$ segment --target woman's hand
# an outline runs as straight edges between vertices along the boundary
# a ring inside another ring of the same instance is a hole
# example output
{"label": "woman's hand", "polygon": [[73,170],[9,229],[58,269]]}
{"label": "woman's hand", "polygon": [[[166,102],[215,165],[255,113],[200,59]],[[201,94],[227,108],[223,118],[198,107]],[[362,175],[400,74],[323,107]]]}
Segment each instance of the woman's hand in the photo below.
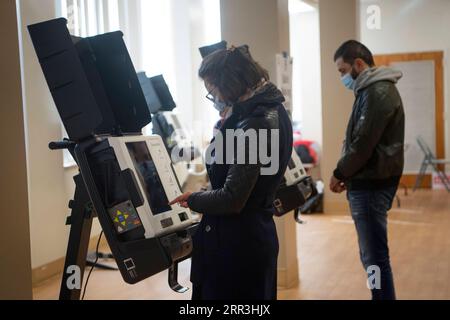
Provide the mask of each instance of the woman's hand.
{"label": "woman's hand", "polygon": [[168,204],[170,205],[174,205],[172,204],[178,203],[181,207],[186,208],[188,208],[188,202],[187,202],[189,198],[192,194],[192,192],[186,192],[175,199]]}

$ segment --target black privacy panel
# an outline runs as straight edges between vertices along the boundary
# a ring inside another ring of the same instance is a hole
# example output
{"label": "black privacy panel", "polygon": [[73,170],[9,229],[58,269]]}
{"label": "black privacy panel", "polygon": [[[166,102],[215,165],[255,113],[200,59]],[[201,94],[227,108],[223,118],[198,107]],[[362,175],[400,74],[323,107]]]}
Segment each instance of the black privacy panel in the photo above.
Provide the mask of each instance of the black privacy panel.
{"label": "black privacy panel", "polygon": [[167,84],[163,76],[159,75],[154,77],[150,78],[150,80],[159,98],[161,105],[161,111],[172,111],[176,106]]}
{"label": "black privacy panel", "polygon": [[115,117],[116,124],[124,133],[140,133],[143,127],[150,123],[151,116],[134,67],[123,39],[123,32],[113,32],[89,38],[87,38],[92,49],[95,59],[95,63],[108,99],[112,112]]}
{"label": "black privacy panel", "polygon": [[138,74],[138,78],[142,88],[147,104],[151,113],[156,113],[160,111],[161,111],[162,105],[150,79],[146,76],[145,72],[141,72],[139,73]]}
{"label": "black privacy panel", "polygon": [[28,27],[40,63],[57,108],[70,139],[75,142],[96,134],[115,134],[138,133],[151,121],[151,115],[121,32],[115,32],[88,38],[77,38],[70,35],[66,25],[66,19],[57,19],[33,25]]}
{"label": "black privacy panel", "polygon": [[86,137],[94,133],[96,129],[102,121],[102,116],[97,107],[97,103],[89,84],[67,28],[65,19],[59,19],[37,24],[28,27],[31,38],[45,77],[50,90],[59,113],[68,134],[71,139],[76,141]]}
{"label": "black privacy panel", "polygon": [[199,48],[200,53],[202,57],[203,58],[215,52],[215,51],[227,49],[227,42],[225,41],[221,41],[221,42],[214,44],[206,46]]}

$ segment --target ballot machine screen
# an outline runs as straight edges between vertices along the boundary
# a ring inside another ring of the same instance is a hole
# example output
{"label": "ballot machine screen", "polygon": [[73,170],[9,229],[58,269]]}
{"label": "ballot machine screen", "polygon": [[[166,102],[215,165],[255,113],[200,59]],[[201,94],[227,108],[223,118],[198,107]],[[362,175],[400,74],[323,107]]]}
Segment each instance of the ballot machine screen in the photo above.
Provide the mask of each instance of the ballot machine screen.
{"label": "ballot machine screen", "polygon": [[139,142],[132,142],[126,143],[127,148],[132,160],[140,181],[146,193],[147,199],[153,215],[156,215],[173,210],[168,204],[169,202],[154,162],[145,141],[141,141]]}

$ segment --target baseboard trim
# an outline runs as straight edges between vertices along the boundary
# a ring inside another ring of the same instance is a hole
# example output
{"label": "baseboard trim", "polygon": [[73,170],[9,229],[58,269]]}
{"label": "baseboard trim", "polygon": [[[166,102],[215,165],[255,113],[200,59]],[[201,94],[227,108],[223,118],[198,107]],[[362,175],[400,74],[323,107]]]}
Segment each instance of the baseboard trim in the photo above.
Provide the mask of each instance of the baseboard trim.
{"label": "baseboard trim", "polygon": [[[413,188],[415,186],[418,175],[416,174],[404,174],[401,179],[400,184],[409,188]],[[421,185],[418,187],[420,188],[432,189],[432,175],[430,174],[426,174],[423,179]]]}
{"label": "baseboard trim", "polygon": [[[62,273],[64,269],[65,256],[53,261],[32,269],[32,285],[35,286],[42,282],[43,282],[49,279]],[[97,242],[98,242],[99,235],[90,238],[89,251],[95,251]],[[101,241],[101,247],[107,247],[107,243],[104,236]]]}
{"label": "baseboard trim", "polygon": [[66,258],[62,257],[49,263],[43,265],[32,270],[32,285],[34,286],[49,279],[58,274],[62,273],[64,266],[65,259]]}

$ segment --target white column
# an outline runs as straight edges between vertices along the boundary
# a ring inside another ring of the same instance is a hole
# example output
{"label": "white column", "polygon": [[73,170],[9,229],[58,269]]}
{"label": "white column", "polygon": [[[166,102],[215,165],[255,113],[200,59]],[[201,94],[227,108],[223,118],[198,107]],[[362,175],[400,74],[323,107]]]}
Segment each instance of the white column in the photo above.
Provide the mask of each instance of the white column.
{"label": "white column", "polygon": [[[356,0],[319,0],[320,35],[321,57],[322,112],[322,121],[323,139],[321,163],[321,175],[327,185],[341,154],[342,145],[345,135],[346,128],[351,111],[354,99],[354,95],[341,84],[339,75],[333,59],[335,52],[344,41],[357,38],[357,26],[356,19],[357,15],[356,6]],[[338,195],[332,193],[326,189],[325,196],[325,211],[342,211],[347,209],[347,202],[344,194]]]}

